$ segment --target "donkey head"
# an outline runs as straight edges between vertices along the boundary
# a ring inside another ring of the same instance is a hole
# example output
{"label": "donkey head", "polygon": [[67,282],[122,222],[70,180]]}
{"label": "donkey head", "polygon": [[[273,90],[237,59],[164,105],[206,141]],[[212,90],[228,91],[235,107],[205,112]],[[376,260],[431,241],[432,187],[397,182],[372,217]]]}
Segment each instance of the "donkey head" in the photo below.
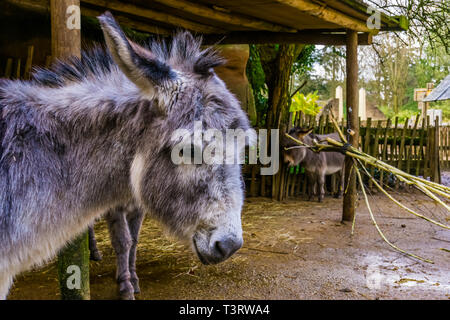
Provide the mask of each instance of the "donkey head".
{"label": "donkey head", "polygon": [[[109,12],[99,17],[105,37],[107,46],[115,62],[128,80],[135,85],[140,96],[138,101],[150,101],[149,108],[155,109],[145,128],[141,134],[142,138],[133,157],[130,170],[130,183],[135,197],[142,207],[161,221],[170,232],[189,242],[201,261],[206,264],[218,263],[226,259],[242,246],[241,212],[244,192],[240,165],[219,163],[207,164],[197,161],[193,163],[176,163],[173,159],[174,150],[178,153],[194,153],[204,147],[203,142],[198,139],[187,139],[195,136],[196,128],[202,130],[215,129],[222,133],[229,129],[250,130],[248,118],[240,107],[239,103],[214,72],[213,68],[225,63],[214,50],[201,48],[201,42],[187,32],[178,32],[170,42],[156,41],[144,47],[129,40]],[[181,141],[174,136],[180,128],[185,136]]]}
{"label": "donkey head", "polygon": [[[297,165],[303,161],[306,155],[307,148],[299,146],[299,144],[287,137],[283,136],[281,140],[281,144],[284,163],[287,163],[289,167]],[[307,129],[295,127],[290,130],[288,134],[294,138],[302,142],[306,143],[305,138],[311,133],[313,129]]]}

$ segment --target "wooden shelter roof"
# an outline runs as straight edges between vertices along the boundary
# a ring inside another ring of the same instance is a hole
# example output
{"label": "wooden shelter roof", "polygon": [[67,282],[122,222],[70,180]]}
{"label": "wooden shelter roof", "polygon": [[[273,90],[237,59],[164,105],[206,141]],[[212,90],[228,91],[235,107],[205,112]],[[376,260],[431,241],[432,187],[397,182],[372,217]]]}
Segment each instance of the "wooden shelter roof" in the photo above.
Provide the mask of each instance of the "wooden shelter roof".
{"label": "wooden shelter roof", "polygon": [[440,83],[437,87],[433,89],[431,93],[422,101],[424,102],[430,102],[448,100],[450,99],[450,75],[447,75]]}
{"label": "wooden shelter roof", "polygon": [[[344,44],[345,29],[350,29],[362,33],[360,40],[361,44],[367,44],[370,40],[370,35],[375,34],[380,30],[367,28],[367,20],[374,13],[368,10],[368,5],[358,0],[253,0],[249,1],[237,0],[81,0],[82,15],[95,16],[107,10],[111,11],[121,23],[138,31],[162,34],[170,34],[176,29],[182,28],[205,35],[206,42],[237,43],[305,43],[328,44]],[[391,17],[381,13],[381,30],[406,30],[408,22],[404,17]],[[48,8],[49,0],[6,0],[12,3],[23,5]]]}

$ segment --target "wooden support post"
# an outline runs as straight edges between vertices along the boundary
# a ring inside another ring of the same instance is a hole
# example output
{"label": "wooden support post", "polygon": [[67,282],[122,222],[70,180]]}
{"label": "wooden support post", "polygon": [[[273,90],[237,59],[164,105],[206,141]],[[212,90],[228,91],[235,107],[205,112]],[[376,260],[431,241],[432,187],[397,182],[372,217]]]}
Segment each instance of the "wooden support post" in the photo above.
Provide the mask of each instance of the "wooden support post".
{"label": "wooden support post", "polygon": [[58,255],[58,273],[60,285],[61,299],[64,300],[90,300],[89,269],[89,243],[88,232],[84,232],[64,248]]}
{"label": "wooden support post", "polygon": [[431,137],[430,142],[431,140],[430,164],[431,180],[437,183],[441,183],[440,169],[439,150],[439,117],[434,118],[434,127],[433,127],[429,129],[433,129],[430,132]]}
{"label": "wooden support post", "polygon": [[[353,135],[348,134],[348,142],[358,149],[359,142],[358,108],[358,66],[357,53],[358,39],[357,32],[352,30],[347,30],[346,49],[346,71],[347,75],[346,86],[346,97],[347,119],[347,128],[354,131]],[[356,176],[355,171],[350,169],[353,165],[353,161],[350,157],[346,157],[345,162],[345,191],[343,203],[343,212],[342,221],[352,221],[354,217],[356,208]]]}
{"label": "wooden support post", "polygon": [[[62,299],[67,300],[84,300],[90,298],[89,281],[89,257],[88,236],[87,232],[79,236],[58,254],[58,269]],[[81,56],[81,34],[80,25],[81,21],[79,0],[50,0],[51,12],[52,57],[52,59],[63,59],[72,56]]]}

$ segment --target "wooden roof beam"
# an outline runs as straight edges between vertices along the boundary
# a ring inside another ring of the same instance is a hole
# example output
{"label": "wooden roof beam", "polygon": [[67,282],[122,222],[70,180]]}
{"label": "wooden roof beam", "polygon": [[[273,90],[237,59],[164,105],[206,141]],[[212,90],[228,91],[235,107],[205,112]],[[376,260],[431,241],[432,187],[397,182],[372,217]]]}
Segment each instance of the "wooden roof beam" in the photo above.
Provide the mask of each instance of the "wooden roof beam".
{"label": "wooden roof beam", "polygon": [[[346,34],[344,33],[335,34],[311,31],[300,31],[297,33],[285,33],[263,32],[233,32],[226,34],[212,34],[204,36],[204,44],[284,44],[295,43],[329,45],[346,45]],[[358,33],[358,45],[368,45],[372,44],[372,34],[366,33]]]}
{"label": "wooden roof beam", "polygon": [[183,0],[154,0],[154,1],[169,7],[173,8],[195,15],[220,22],[236,26],[240,26],[256,30],[262,30],[276,32],[295,32],[298,30],[291,28],[275,24],[262,20],[245,17],[239,14],[233,13],[227,13],[212,9],[204,5],[199,4]]}
{"label": "wooden roof beam", "polygon": [[378,33],[378,29],[371,29],[367,26],[367,22],[351,17],[347,15],[329,7],[325,4],[318,4],[311,1],[305,0],[274,0],[277,2],[291,7],[328,22],[339,25],[345,28],[361,32],[376,34]]}
{"label": "wooden roof beam", "polygon": [[[409,22],[406,16],[389,16],[382,12],[381,13],[381,31],[404,31],[408,30],[409,26]],[[368,5],[358,1],[352,0],[340,0],[345,4],[354,9],[358,10],[362,13],[367,14]]]}
{"label": "wooden roof beam", "polygon": [[[165,28],[146,23],[131,19],[120,14],[116,12],[115,17],[118,22],[138,31],[151,33],[165,35],[170,35],[174,32]],[[50,13],[50,2],[47,0],[6,0],[9,2],[17,6],[26,10],[30,10],[44,14]],[[83,16],[96,17],[103,13],[105,10],[88,8],[82,5],[81,9],[81,13]]]}
{"label": "wooden roof beam", "polygon": [[50,4],[49,0],[6,0],[6,2],[8,2],[18,7],[23,9],[41,13],[48,14],[50,13]]}
{"label": "wooden roof beam", "polygon": [[183,28],[196,32],[203,33],[219,33],[224,31],[218,28],[198,23],[172,15],[163,12],[159,12],[149,9],[137,6],[132,4],[119,2],[115,0],[81,0],[82,3],[84,3],[102,7],[107,9],[129,14],[174,26],[174,27]]}
{"label": "wooden roof beam", "polygon": [[[170,35],[173,33],[172,30],[168,30],[168,29],[153,25],[135,20],[129,18],[119,14],[115,14],[114,16],[117,21],[121,24],[138,31],[156,34],[165,35]],[[104,11],[100,10],[83,7],[81,7],[81,13],[83,16],[96,17],[102,14]]]}

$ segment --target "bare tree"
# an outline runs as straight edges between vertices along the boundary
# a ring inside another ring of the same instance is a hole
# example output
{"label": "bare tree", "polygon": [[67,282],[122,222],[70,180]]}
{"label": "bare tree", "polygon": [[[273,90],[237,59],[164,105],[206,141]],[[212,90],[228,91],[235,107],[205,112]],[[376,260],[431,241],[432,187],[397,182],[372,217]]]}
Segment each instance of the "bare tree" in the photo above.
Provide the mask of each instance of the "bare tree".
{"label": "bare tree", "polygon": [[450,28],[449,24],[450,18],[450,0],[366,0],[376,8],[392,16],[399,15],[403,15],[408,18],[410,25],[408,32],[415,40],[422,44],[426,41],[432,46],[438,41],[446,50],[450,54]]}

